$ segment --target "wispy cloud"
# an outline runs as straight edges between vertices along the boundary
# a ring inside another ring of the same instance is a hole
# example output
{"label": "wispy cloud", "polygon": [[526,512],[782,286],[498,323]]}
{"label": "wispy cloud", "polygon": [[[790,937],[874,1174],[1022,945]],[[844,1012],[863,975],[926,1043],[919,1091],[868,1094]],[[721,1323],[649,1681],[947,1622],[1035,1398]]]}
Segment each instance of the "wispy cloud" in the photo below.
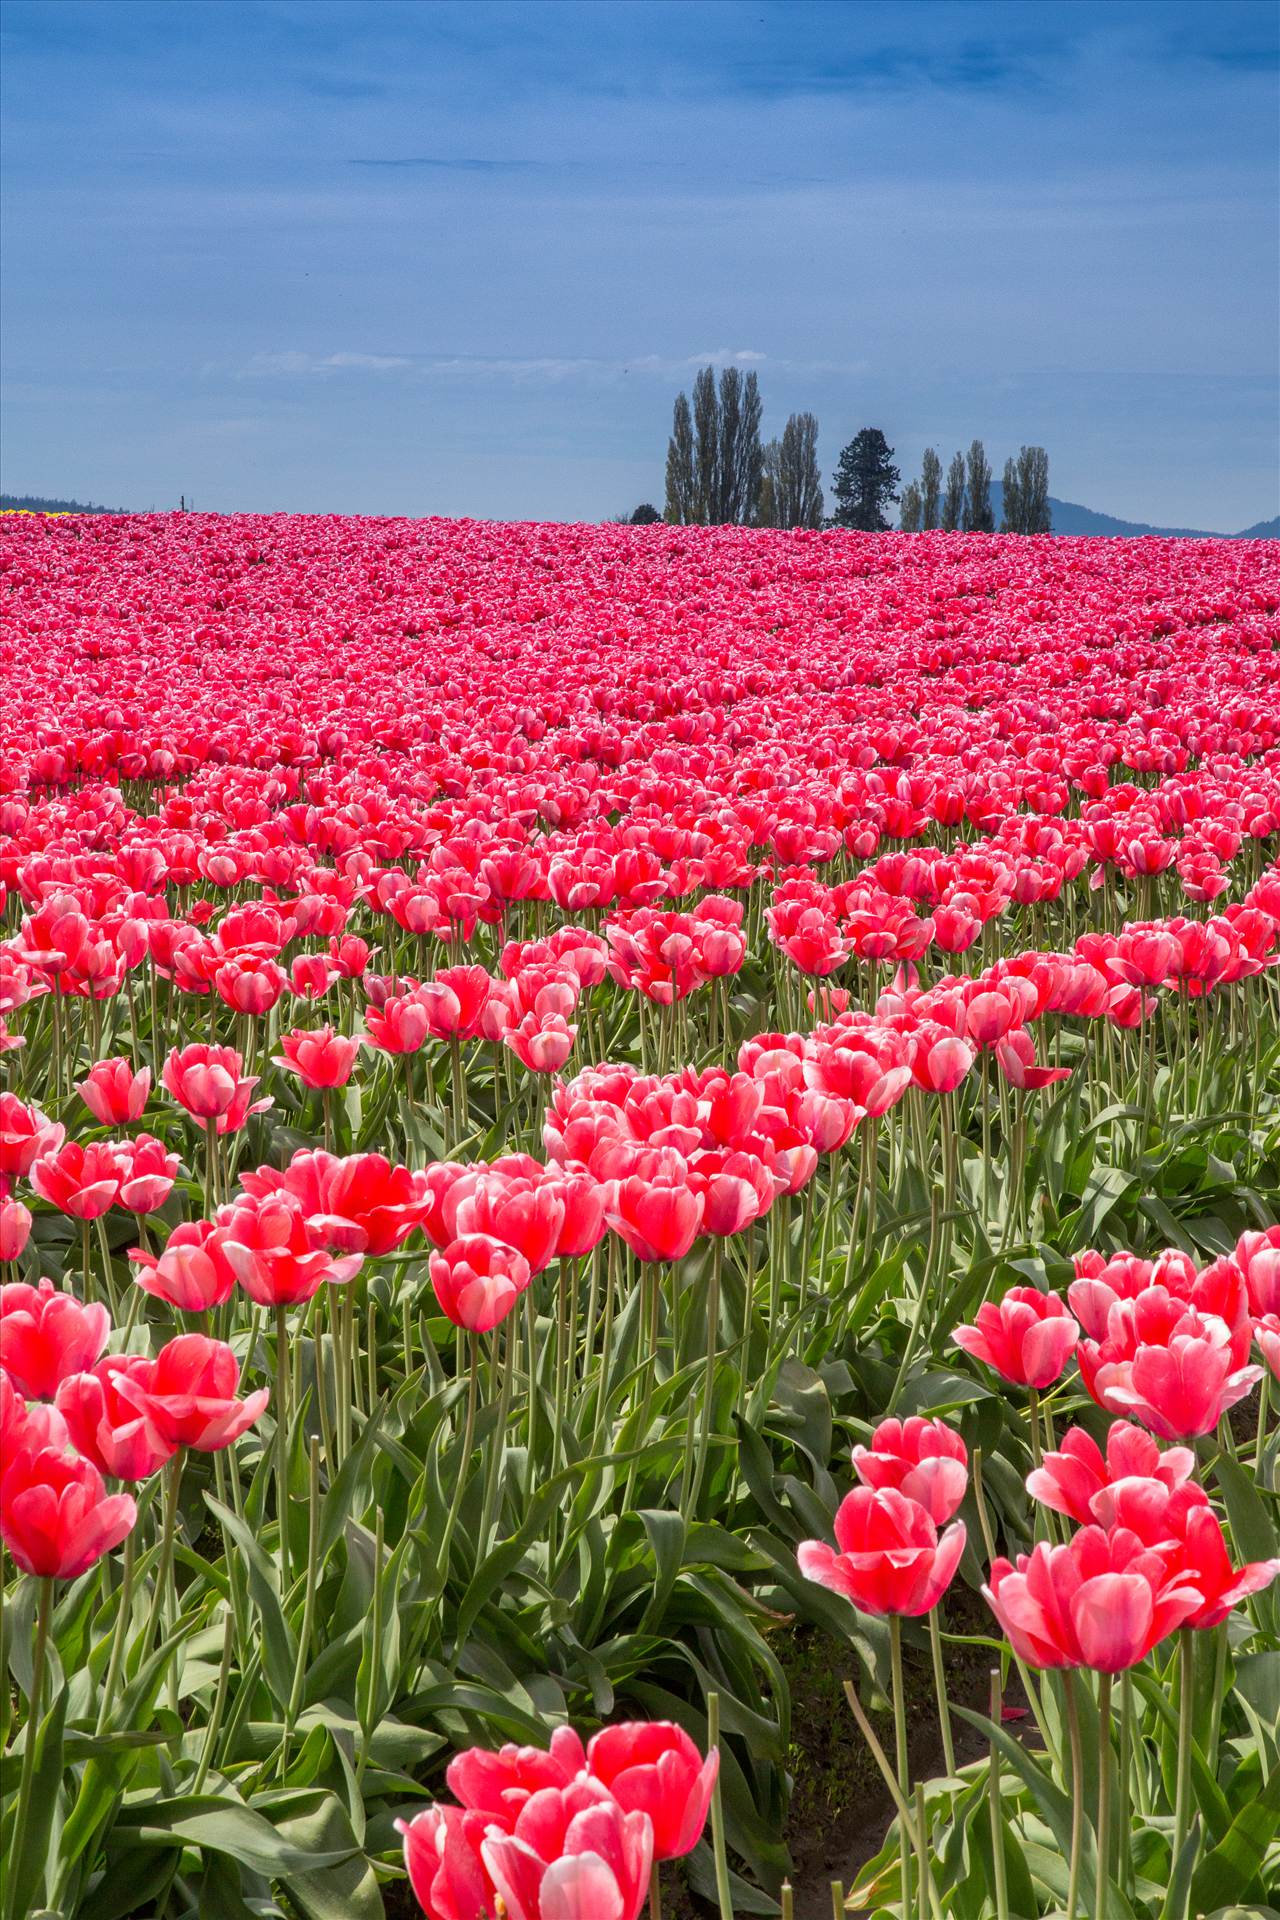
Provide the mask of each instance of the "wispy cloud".
{"label": "wispy cloud", "polygon": [[349,352],[339,352],[323,355],[299,351],[283,351],[257,354],[239,371],[245,378],[282,376],[291,377],[321,376],[350,371],[376,373],[402,372],[411,369],[414,363],[408,356]]}
{"label": "wispy cloud", "polygon": [[[575,378],[612,379],[634,374],[667,378],[683,377],[702,365],[751,367],[763,364],[768,356],[756,349],[721,347],[681,356],[647,354],[624,358],[593,356],[490,356],[463,354],[410,354],[340,351],[324,354],[295,350],[260,352],[234,371],[239,379],[312,378],[344,373],[395,374],[414,379],[500,380],[555,383]],[[211,374],[220,370],[211,364],[204,371]]]}
{"label": "wispy cloud", "polygon": [[410,155],[406,156],[385,156],[349,157],[347,165],[368,169],[409,170],[489,174],[545,170],[551,163],[544,161],[514,158],[463,157]]}
{"label": "wispy cloud", "polygon": [[[763,95],[856,93],[866,91],[906,91],[924,88],[974,94],[1041,93],[1048,84],[1045,66],[1028,51],[1013,51],[1005,43],[972,40],[939,52],[915,46],[885,46],[845,54],[829,48],[807,60],[738,61],[727,68],[727,78],[743,92]],[[1061,58],[1064,44],[1057,40],[1038,50]]]}

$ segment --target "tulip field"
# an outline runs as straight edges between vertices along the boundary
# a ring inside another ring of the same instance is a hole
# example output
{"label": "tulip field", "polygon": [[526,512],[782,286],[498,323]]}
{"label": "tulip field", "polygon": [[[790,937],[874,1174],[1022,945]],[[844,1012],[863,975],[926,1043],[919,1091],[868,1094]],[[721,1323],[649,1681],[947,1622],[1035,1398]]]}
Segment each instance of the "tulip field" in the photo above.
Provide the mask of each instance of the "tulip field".
{"label": "tulip field", "polygon": [[0,1634],[0,1920],[634,1920],[874,1914],[884,1920],[1280,1920],[1280,553],[1272,542],[819,533],[181,514],[0,522]]}

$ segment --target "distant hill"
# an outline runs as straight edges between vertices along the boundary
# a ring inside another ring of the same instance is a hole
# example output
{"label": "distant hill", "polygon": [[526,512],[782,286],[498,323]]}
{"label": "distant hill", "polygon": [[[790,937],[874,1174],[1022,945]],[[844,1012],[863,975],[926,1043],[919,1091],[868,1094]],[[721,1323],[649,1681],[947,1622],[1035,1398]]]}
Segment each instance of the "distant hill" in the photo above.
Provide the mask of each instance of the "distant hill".
{"label": "distant hill", "polygon": [[26,511],[38,513],[60,513],[102,515],[122,513],[129,510],[70,500],[52,499],[34,496],[11,495],[0,493],[0,511]]}
{"label": "distant hill", "polygon": [[[1280,516],[1257,524],[1236,535],[1221,535],[1194,528],[1157,526],[1145,523],[1132,522],[1073,503],[1051,497],[1052,527],[1056,534],[1137,538],[1145,536],[1207,538],[1280,538]],[[1002,485],[994,480],[991,489],[993,514],[998,529],[1003,512]]]}

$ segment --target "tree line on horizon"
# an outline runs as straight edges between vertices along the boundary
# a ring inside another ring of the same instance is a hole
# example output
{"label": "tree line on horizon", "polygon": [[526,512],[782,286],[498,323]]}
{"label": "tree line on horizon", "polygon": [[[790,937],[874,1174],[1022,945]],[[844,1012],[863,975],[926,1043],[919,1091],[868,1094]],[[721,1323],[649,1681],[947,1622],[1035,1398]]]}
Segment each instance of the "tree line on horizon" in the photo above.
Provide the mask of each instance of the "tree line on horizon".
{"label": "tree line on horizon", "polygon": [[[791,413],[780,437],[761,441],[762,405],[756,373],[729,366],[721,370],[718,386],[714,366],[699,370],[690,397],[682,391],[676,397],[666,459],[664,512],[647,502],[627,517],[632,524],[735,525],[781,528],[837,527],[867,531],[889,531],[886,508],[900,501],[900,527],[906,533],[939,529],[994,532],[990,465],[981,439],[973,439],[967,454],[956,452],[944,477],[936,449],[926,449],[920,477],[898,491],[901,477],[882,429],[863,427],[841,451],[832,480],[833,512],[827,517],[817,455],[818,421],[811,412]],[[1051,532],[1047,452],[1040,446],[1025,446],[1003,466],[1001,531],[1028,534]]]}

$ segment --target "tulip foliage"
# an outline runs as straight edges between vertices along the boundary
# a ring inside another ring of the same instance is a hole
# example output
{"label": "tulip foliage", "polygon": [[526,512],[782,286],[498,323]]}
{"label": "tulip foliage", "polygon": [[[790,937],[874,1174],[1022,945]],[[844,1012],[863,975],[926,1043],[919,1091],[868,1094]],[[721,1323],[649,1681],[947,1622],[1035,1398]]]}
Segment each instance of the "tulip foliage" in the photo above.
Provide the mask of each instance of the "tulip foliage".
{"label": "tulip foliage", "polygon": [[[1280,1906],[1280,565],[1270,545],[189,516],[6,521],[0,540],[8,654],[0,726],[0,1747],[0,1918],[355,1920],[633,1920],[676,1899],[721,1917],[792,1912],[806,1729],[793,1714],[791,1647],[818,1632],[884,1785],[875,1846],[823,1860],[838,1903],[907,1920],[1171,1920]],[[976,1643],[993,1676],[981,1702],[965,1689]]]}

